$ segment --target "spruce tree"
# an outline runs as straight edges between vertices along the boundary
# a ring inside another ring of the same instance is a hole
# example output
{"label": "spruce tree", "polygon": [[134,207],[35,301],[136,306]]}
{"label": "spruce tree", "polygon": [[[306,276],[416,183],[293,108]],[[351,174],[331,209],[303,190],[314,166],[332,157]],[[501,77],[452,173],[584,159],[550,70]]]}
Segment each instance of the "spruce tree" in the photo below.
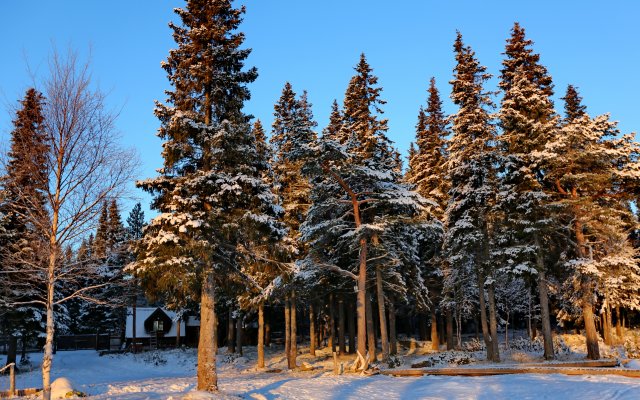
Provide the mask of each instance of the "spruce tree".
{"label": "spruce tree", "polygon": [[0,253],[1,265],[0,274],[8,281],[2,283],[3,289],[0,301],[0,320],[3,334],[9,336],[11,350],[6,363],[16,362],[15,344],[19,336],[24,342],[33,338],[42,327],[42,309],[32,305],[13,306],[15,302],[25,303],[35,299],[42,288],[33,281],[33,267],[29,264],[40,265],[44,262],[39,251],[43,245],[37,235],[37,229],[42,228],[28,223],[31,219],[42,220],[47,214],[44,197],[48,190],[47,159],[48,144],[43,127],[44,118],[43,114],[44,96],[39,92],[32,88],[27,90],[13,121],[6,172],[2,179],[3,194],[0,204],[0,213],[2,217],[2,229],[0,233]]}
{"label": "spruce tree", "polygon": [[[469,277],[476,277],[482,330],[487,350],[487,358],[492,361],[499,361],[499,353],[497,340],[497,324],[494,293],[494,272],[491,260],[491,237],[492,231],[491,208],[494,203],[496,179],[494,165],[496,158],[494,145],[495,137],[495,129],[487,109],[493,105],[488,94],[483,89],[483,84],[492,76],[486,72],[486,67],[480,65],[472,49],[463,43],[461,34],[459,32],[454,44],[456,63],[451,98],[459,108],[453,119],[453,136],[449,142],[448,174],[451,184],[449,203],[446,210],[445,249],[448,264],[455,271],[448,276],[457,280],[448,280],[449,290],[454,291],[456,285],[464,284]],[[485,305],[485,286],[489,305]],[[487,319],[487,307],[490,312]]]}
{"label": "spruce tree", "polygon": [[[429,216],[442,224],[448,199],[449,185],[446,175],[446,162],[447,158],[446,143],[449,134],[448,121],[442,110],[442,103],[435,82],[435,78],[431,78],[430,82],[427,109],[420,108],[416,128],[416,141],[417,149],[413,149],[413,143],[410,151],[409,168],[405,176],[406,180],[415,185],[415,190],[424,197],[433,200],[427,206],[427,212],[424,216]],[[440,255],[442,242],[442,237],[438,237],[428,245],[422,255],[422,275],[429,286],[433,349],[438,351],[439,347],[437,335],[437,317],[436,310],[442,290],[442,279],[443,269],[446,268]]]}
{"label": "spruce tree", "polygon": [[[316,125],[312,115],[311,106],[308,101],[305,91],[299,100],[288,81],[284,87],[280,98],[274,107],[274,121],[272,127],[271,143],[273,147],[273,158],[272,162],[274,179],[274,189],[284,209],[282,220],[284,224],[288,229],[288,250],[285,256],[287,262],[295,262],[303,259],[306,255],[306,245],[301,239],[300,226],[305,220],[310,202],[310,185],[307,177],[302,174],[303,161],[298,156],[307,146],[316,140],[316,135],[313,129]],[[286,337],[291,337],[288,358],[290,369],[295,368],[297,351],[295,344],[295,337],[291,334],[295,329],[295,320],[291,318],[290,331]],[[291,284],[289,297],[295,298],[295,286]],[[285,281],[292,284],[295,276],[285,276]],[[293,312],[294,303],[288,301],[289,313]]]}
{"label": "spruce tree", "polygon": [[164,166],[159,177],[139,182],[139,186],[155,195],[152,207],[160,212],[147,228],[137,248],[138,260],[135,266],[136,274],[152,279],[177,301],[193,300],[200,303],[200,339],[198,347],[198,390],[217,391],[214,344],[215,298],[216,286],[224,283],[234,271],[240,270],[243,263],[250,262],[253,255],[251,247],[278,240],[285,232],[274,218],[278,210],[273,194],[262,179],[263,164],[260,160],[248,116],[242,112],[243,103],[251,96],[246,85],[258,77],[255,67],[244,71],[244,63],[251,50],[241,48],[245,36],[237,31],[245,7],[234,8],[229,0],[189,0],[185,9],[175,9],[181,20],[181,25],[170,24],[177,46],[162,65],[172,86],[166,104],[157,103],[156,114],[162,124],[158,135],[165,140],[163,147]]}
{"label": "spruce tree", "polygon": [[495,236],[496,249],[494,253],[506,265],[500,269],[505,272],[517,275],[525,274],[537,276],[544,341],[544,358],[554,359],[548,299],[547,276],[549,260],[545,258],[545,250],[554,239],[554,224],[550,214],[550,199],[545,190],[549,184],[545,180],[545,174],[532,156],[533,152],[542,150],[546,144],[556,133],[558,122],[551,99],[553,85],[545,67],[539,64],[539,55],[534,53],[530,47],[534,43],[525,37],[525,30],[516,23],[507,42],[500,84],[503,94],[499,116],[502,133],[499,138],[501,177],[497,206],[501,214]]}

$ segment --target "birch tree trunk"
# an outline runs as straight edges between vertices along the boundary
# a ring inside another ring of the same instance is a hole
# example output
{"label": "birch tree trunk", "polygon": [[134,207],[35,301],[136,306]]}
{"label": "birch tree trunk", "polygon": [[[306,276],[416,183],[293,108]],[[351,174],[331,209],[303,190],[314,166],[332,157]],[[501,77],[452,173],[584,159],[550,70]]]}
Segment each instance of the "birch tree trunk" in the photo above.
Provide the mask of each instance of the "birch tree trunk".
{"label": "birch tree trunk", "polygon": [[54,210],[53,218],[54,225],[50,239],[50,244],[51,248],[50,253],[48,269],[47,288],[46,317],[46,335],[42,368],[43,390],[43,400],[51,400],[51,383],[50,376],[53,358],[53,342],[55,331],[54,307],[55,279],[55,272],[57,256],[57,242],[56,237],[58,213]]}
{"label": "birch tree trunk", "polygon": [[202,391],[213,392],[218,390],[217,382],[216,361],[216,354],[214,350],[214,335],[212,331],[214,326],[215,316],[215,295],[214,274],[212,270],[208,270],[202,285],[200,315],[200,330],[198,348],[197,381],[197,389]]}

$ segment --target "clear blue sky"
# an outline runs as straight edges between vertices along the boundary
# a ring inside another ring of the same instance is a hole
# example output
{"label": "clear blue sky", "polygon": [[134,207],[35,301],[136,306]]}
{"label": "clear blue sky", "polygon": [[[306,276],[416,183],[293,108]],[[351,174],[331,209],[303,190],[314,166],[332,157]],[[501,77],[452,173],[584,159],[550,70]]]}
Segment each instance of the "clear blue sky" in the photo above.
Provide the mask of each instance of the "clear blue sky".
{"label": "clear blue sky", "polygon": [[[252,99],[245,108],[270,127],[274,105],[285,82],[290,81],[297,92],[308,90],[320,130],[326,123],[332,99],[341,100],[360,53],[365,52],[382,86],[391,138],[404,153],[413,139],[417,110],[424,103],[429,77],[435,76],[448,112],[455,111],[448,99],[453,63],[452,45],[457,28],[492,74],[498,75],[505,41],[515,20],[523,25],[554,79],[557,96],[561,98],[568,82],[578,86],[591,114],[610,112],[625,133],[640,129],[640,112],[637,101],[640,90],[640,34],[637,29],[640,6],[638,1],[519,1],[335,0],[242,0],[248,10],[241,28],[246,34],[246,46],[254,49],[248,64],[258,66],[260,77],[251,87]],[[0,15],[0,52],[2,63],[0,79],[0,137],[4,143],[11,128],[11,108],[33,82],[27,70],[27,63],[36,76],[44,74],[48,55],[54,43],[63,52],[69,45],[85,56],[91,46],[94,80],[107,92],[109,105],[121,111],[118,123],[125,145],[137,148],[143,162],[139,178],[155,176],[155,169],[162,165],[160,140],[154,135],[159,125],[153,114],[154,99],[163,100],[167,81],[160,64],[174,45],[167,22],[178,19],[171,9],[184,6],[182,0],[118,0],[102,1],[80,0],[5,0]],[[149,197],[134,189],[133,194],[141,198],[146,210]],[[495,90],[495,80],[488,89]]]}

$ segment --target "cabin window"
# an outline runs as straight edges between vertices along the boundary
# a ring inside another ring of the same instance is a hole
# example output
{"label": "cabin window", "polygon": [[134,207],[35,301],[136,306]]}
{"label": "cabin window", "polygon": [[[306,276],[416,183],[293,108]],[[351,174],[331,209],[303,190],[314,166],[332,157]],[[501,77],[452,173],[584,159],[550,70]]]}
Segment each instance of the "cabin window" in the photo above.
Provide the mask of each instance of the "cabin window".
{"label": "cabin window", "polygon": [[159,320],[155,320],[157,321],[154,321],[154,331],[162,331],[163,329],[163,321]]}

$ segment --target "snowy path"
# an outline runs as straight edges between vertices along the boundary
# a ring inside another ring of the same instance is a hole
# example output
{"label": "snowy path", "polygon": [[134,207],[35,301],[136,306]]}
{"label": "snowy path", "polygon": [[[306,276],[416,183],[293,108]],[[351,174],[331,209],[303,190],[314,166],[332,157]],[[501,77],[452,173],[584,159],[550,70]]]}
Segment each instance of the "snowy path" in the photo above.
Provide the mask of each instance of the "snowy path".
{"label": "snowy path", "polygon": [[[629,399],[640,399],[640,379],[611,376],[566,376],[557,374],[543,375],[510,375],[479,377],[451,377],[443,376],[407,377],[403,378],[384,376],[365,377],[357,375],[336,376],[328,372],[285,372],[273,374],[251,371],[251,362],[245,358],[229,362],[221,355],[219,367],[220,398],[267,399],[442,399],[578,399],[582,400]],[[118,399],[126,400],[199,398],[192,393],[196,386],[195,371],[195,352],[188,350],[135,356],[127,355],[98,357],[94,351],[59,352],[55,359],[55,377],[66,376],[81,390],[95,400]],[[41,386],[39,371],[35,370],[18,376],[18,387]],[[0,377],[0,391],[7,386],[7,377]],[[33,354],[34,361],[39,355]]]}

